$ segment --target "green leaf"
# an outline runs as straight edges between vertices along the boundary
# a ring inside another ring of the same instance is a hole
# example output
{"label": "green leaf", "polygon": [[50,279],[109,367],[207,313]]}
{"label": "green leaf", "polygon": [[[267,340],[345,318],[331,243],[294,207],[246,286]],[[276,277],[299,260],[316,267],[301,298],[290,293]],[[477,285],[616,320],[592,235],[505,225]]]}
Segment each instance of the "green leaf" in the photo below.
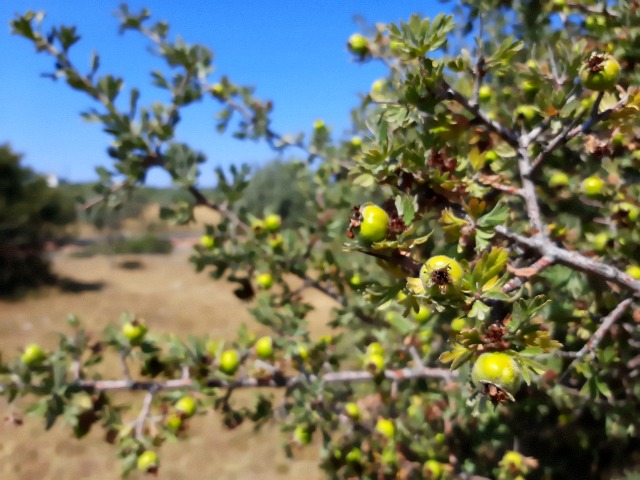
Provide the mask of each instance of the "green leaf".
{"label": "green leaf", "polygon": [[520,40],[516,40],[511,36],[504,39],[502,43],[493,54],[488,57],[485,62],[485,67],[489,69],[496,68],[494,69],[501,70],[505,69],[512,59],[524,46],[524,42]]}
{"label": "green leaf", "polygon": [[476,318],[481,321],[485,321],[489,319],[491,310],[486,304],[479,300],[474,302],[472,307],[467,316],[471,318]]}
{"label": "green leaf", "polygon": [[62,46],[63,51],[67,52],[69,48],[78,41],[80,40],[80,36],[76,34],[76,26],[68,27],[62,26],[58,32],[58,38]]}
{"label": "green leaf", "polygon": [[415,215],[415,207],[413,199],[411,197],[398,195],[395,199],[395,205],[399,215],[402,220],[408,225],[412,223]]}
{"label": "green leaf", "polygon": [[444,352],[439,356],[439,361],[443,363],[452,363],[451,370],[454,370],[458,368],[470,359],[473,355],[473,351],[465,347],[460,345],[456,345],[453,350]]}
{"label": "green leaf", "polygon": [[475,291],[482,291],[484,297],[489,290],[498,290],[505,281],[500,281],[500,275],[506,267],[509,256],[505,248],[498,248],[494,247],[488,252],[484,252],[472,271],[473,287]]}
{"label": "green leaf", "polygon": [[98,91],[106,96],[111,103],[113,102],[119,93],[123,85],[123,81],[121,78],[117,78],[110,75],[107,75],[100,78],[97,85]]}

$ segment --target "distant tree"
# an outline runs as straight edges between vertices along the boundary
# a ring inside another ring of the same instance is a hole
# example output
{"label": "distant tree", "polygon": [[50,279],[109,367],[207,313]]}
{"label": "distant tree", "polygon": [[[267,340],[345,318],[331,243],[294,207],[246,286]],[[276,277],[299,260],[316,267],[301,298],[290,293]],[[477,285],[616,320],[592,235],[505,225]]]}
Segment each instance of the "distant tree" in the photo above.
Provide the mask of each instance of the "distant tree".
{"label": "distant tree", "polygon": [[287,162],[277,159],[255,169],[238,205],[245,208],[247,212],[255,216],[261,216],[265,210],[280,215],[286,223],[295,223],[295,218],[304,218],[308,211],[307,195],[312,187],[311,173],[304,162]]}
{"label": "distant tree", "polygon": [[48,186],[46,178],[19,164],[22,157],[5,144],[0,147],[0,295],[13,295],[25,288],[34,287],[54,280],[47,261],[42,254],[46,242],[58,238],[62,231],[61,227],[75,220],[75,208],[73,202],[58,190]]}

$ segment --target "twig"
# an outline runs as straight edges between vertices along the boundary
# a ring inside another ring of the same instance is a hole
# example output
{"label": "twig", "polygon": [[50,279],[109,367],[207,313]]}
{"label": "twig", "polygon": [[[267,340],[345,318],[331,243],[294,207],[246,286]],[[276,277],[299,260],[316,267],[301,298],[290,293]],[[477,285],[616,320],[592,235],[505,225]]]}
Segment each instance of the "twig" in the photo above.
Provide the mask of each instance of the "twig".
{"label": "twig", "polygon": [[567,2],[566,5],[568,7],[587,14],[597,14],[607,16],[613,18],[619,18],[619,13],[613,12],[606,8],[606,1],[602,8],[594,5],[594,6],[585,5],[582,1],[578,2]]}
{"label": "twig", "polygon": [[472,72],[474,81],[472,95],[470,102],[470,105],[477,106],[479,102],[479,95],[480,89],[484,75],[484,64],[485,62],[483,50],[483,20],[482,15],[479,18],[479,30],[477,38],[477,50],[476,52],[477,58],[473,72]]}
{"label": "twig", "polygon": [[129,367],[126,358],[128,354],[128,351],[121,351],[119,355],[121,366],[125,380],[130,383],[132,382],[132,378],[131,376]]}
{"label": "twig", "polygon": [[544,256],[535,262],[528,268],[516,269],[513,272],[516,276],[504,285],[502,289],[503,292],[508,293],[520,287],[531,277],[538,274],[543,270],[547,268],[553,264],[553,260],[549,257]]}
{"label": "twig", "polygon": [[318,281],[311,278],[304,273],[296,272],[296,274],[300,279],[304,281],[306,285],[312,287],[328,296],[343,306],[347,306],[348,303],[345,297],[332,290],[332,289],[323,285]]}
{"label": "twig", "polygon": [[246,232],[250,231],[251,227],[244,222],[231,210],[224,204],[219,204],[214,202],[209,199],[195,186],[192,185],[188,187],[189,194],[190,192],[196,201],[197,205],[204,206],[210,209],[218,212],[229,219],[235,226]]}
{"label": "twig", "polygon": [[633,298],[627,298],[619,304],[603,319],[601,324],[595,332],[578,352],[574,359],[560,377],[558,381],[562,383],[566,378],[570,372],[590,351],[594,351],[602,340],[611,327],[625,312],[633,301]]}
{"label": "twig", "polygon": [[424,368],[424,362],[420,355],[415,346],[411,345],[409,349],[409,352],[415,365],[419,366],[420,368]]}
{"label": "twig", "polygon": [[156,389],[149,389],[146,394],[143,403],[141,411],[135,422],[135,435],[136,439],[141,440],[143,439],[143,434],[144,424],[146,420],[149,415],[155,394]]}
{"label": "twig", "polygon": [[[106,199],[106,195],[97,195],[84,203],[80,206],[83,210],[87,210],[101,203]],[[115,193],[124,188],[130,185],[129,179],[113,184],[110,189],[110,194]]]}
{"label": "twig", "polygon": [[489,118],[477,105],[472,105],[467,98],[451,86],[445,81],[443,81],[444,94],[445,98],[452,99],[463,107],[490,130],[498,135],[506,142],[514,148],[518,148],[518,137],[512,130],[507,128],[498,122]]}

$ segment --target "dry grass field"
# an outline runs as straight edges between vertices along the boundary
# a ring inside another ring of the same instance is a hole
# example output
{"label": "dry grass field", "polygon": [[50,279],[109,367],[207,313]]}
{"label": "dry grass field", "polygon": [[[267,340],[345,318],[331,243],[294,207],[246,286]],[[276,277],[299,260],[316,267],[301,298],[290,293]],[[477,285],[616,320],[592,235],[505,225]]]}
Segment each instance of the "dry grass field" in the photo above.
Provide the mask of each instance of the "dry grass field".
{"label": "dry grass field", "polygon": [[[179,247],[170,255],[153,255],[113,257],[74,258],[67,253],[58,253],[53,258],[54,270],[58,275],[71,279],[86,288],[76,292],[64,292],[57,289],[49,289],[18,302],[0,302],[0,348],[5,358],[12,357],[29,341],[36,341],[47,347],[55,345],[58,332],[67,331],[66,318],[72,312],[80,317],[89,330],[98,334],[109,323],[118,323],[122,311],[131,311],[145,319],[155,333],[173,332],[180,336],[207,334],[221,338],[234,338],[237,327],[243,322],[259,332],[259,326],[251,321],[246,305],[232,294],[233,286],[222,282],[214,282],[204,273],[196,274],[188,263],[189,247]],[[215,412],[193,422],[188,440],[164,444],[161,451],[162,466],[158,478],[171,479],[306,479],[323,478],[316,467],[317,449],[312,446],[299,453],[294,462],[286,458],[281,447],[283,438],[275,424],[256,434],[248,424],[230,432],[222,428]],[[82,479],[113,480],[120,478],[120,468],[114,448],[103,441],[101,429],[97,428],[84,440],[74,440],[69,427],[59,421],[49,433],[44,431],[41,419],[27,417],[23,426],[18,427],[8,422],[0,422],[0,478],[16,480]],[[332,306],[319,297],[309,299],[318,306],[311,316],[312,329],[321,332],[329,310]],[[117,267],[122,260],[136,260],[142,262],[142,268],[129,270]],[[0,399],[0,405],[5,417],[13,411]],[[142,397],[126,395],[121,401],[140,401]]]}

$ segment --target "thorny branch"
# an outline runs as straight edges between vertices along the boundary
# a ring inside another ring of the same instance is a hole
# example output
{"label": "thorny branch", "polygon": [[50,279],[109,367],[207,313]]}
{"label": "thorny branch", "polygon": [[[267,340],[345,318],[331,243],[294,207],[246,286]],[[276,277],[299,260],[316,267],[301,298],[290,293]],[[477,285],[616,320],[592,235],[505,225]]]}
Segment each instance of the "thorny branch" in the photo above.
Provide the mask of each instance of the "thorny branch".
{"label": "thorny branch", "polygon": [[624,314],[631,304],[633,300],[632,298],[627,298],[619,304],[603,319],[601,324],[596,331],[576,354],[575,358],[567,368],[559,379],[560,384],[564,381],[570,372],[588,353],[596,350],[599,344],[614,323]]}
{"label": "thorny branch", "polygon": [[564,265],[578,271],[597,276],[603,279],[611,282],[632,292],[636,297],[640,296],[640,281],[634,279],[622,271],[612,266],[596,260],[586,257],[578,252],[574,251],[569,251],[556,245],[549,241],[540,237],[527,237],[513,232],[503,226],[497,226],[496,233],[505,238],[526,249],[534,251],[541,256],[546,257],[555,263]]}
{"label": "thorny branch", "polygon": [[[203,385],[212,388],[236,389],[241,388],[291,388],[304,383],[321,381],[328,384],[373,381],[377,376],[368,371],[347,371],[331,372],[320,375],[305,374],[287,376],[272,372],[266,377],[244,377],[232,380],[212,379],[196,382],[188,376],[177,379],[171,379],[163,381],[131,381],[126,379],[112,380],[79,380],[72,383],[76,387],[92,392],[119,391],[125,390],[154,392],[195,388]],[[423,378],[432,378],[447,381],[453,381],[458,377],[458,373],[444,368],[435,368],[420,366],[416,367],[384,371],[384,377],[393,381],[402,381]],[[8,385],[0,386],[0,392],[6,389]]]}

